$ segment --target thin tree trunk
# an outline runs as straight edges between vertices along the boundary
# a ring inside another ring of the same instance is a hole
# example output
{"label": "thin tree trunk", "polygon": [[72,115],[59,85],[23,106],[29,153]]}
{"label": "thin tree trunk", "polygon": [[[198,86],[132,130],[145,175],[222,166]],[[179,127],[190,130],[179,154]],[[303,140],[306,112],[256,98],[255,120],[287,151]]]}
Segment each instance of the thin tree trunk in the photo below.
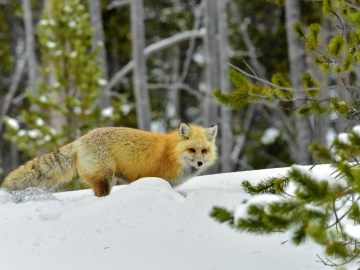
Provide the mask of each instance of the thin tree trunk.
{"label": "thin tree trunk", "polygon": [[[305,69],[305,56],[304,49],[300,41],[296,35],[293,28],[294,24],[300,22],[300,0],[285,0],[286,25],[287,37],[291,80],[295,93],[295,98],[300,98],[304,96],[301,77]],[[309,118],[297,115],[295,117],[296,135],[296,144],[295,148],[290,146],[292,149],[293,156],[298,163],[303,164],[310,164],[312,160],[311,155],[308,150],[309,143],[311,142],[312,133]],[[295,107],[301,106],[303,103],[299,101],[295,103]]]}
{"label": "thin tree trunk", "polygon": [[[60,131],[67,125],[67,120],[65,116],[60,112],[55,110],[50,110],[49,115],[50,120],[50,124],[55,130]],[[53,85],[56,81],[56,73],[54,65],[54,63],[50,61],[42,64],[47,66],[47,68],[49,72],[46,78],[44,78],[44,82],[45,80],[49,85]],[[51,100],[57,104],[63,104],[65,99],[65,93],[63,92],[53,91],[48,94],[48,95]],[[46,12],[49,18],[52,18],[52,6],[54,2],[51,0],[45,0],[44,3],[44,12]]]}
{"label": "thin tree trunk", "polygon": [[133,0],[131,3],[131,21],[132,43],[132,54],[134,62],[134,70],[133,77],[135,93],[136,103],[136,109],[138,126],[140,129],[149,130],[151,118],[150,117],[150,106],[149,95],[147,87],[147,77],[146,60],[144,52],[145,45],[144,24],[144,19],[143,0]]}
{"label": "thin tree trunk", "polygon": [[[228,77],[228,53],[229,49],[228,40],[227,13],[227,9],[228,0],[218,1],[218,30],[219,36],[218,49],[219,53],[220,79],[220,87],[223,93],[231,93]],[[229,107],[225,106],[221,106],[221,168],[222,172],[228,172],[232,170],[233,166],[231,158],[231,153],[233,145],[232,122],[232,111]]]}
{"label": "thin tree trunk", "polygon": [[35,35],[34,36],[33,21],[32,12],[30,0],[22,0],[23,14],[25,29],[26,49],[27,63],[27,67],[29,83],[29,87],[34,95],[38,94],[37,93],[37,89],[36,85],[37,81],[37,64],[35,52],[35,43],[34,39]]}
{"label": "thin tree trunk", "polygon": [[205,0],[205,26],[206,30],[205,41],[205,46],[207,66],[206,68],[207,91],[205,99],[203,104],[204,110],[204,125],[208,126],[214,124],[218,123],[218,111],[219,107],[216,102],[212,95],[212,91],[216,88],[220,88],[220,72],[218,46],[218,26],[217,22],[218,18],[217,13],[217,0]]}
{"label": "thin tree trunk", "polygon": [[[180,104],[180,90],[177,84],[175,83],[176,84],[172,84],[172,86],[169,90],[168,96],[167,113],[170,120],[170,128],[174,128],[180,125],[180,115],[181,111]],[[179,47],[174,47],[176,48],[173,48],[172,72],[170,80],[172,82],[177,82],[180,75],[180,51]]]}
{"label": "thin tree trunk", "polygon": [[[90,16],[91,25],[94,31],[92,38],[92,48],[94,49],[100,46],[98,58],[98,62],[101,68],[101,77],[106,80],[108,80],[108,76],[107,57],[105,47],[105,43],[103,25],[102,21],[101,4],[100,0],[88,0]],[[110,106],[110,95],[108,90],[104,87],[100,96],[100,106],[104,108]]]}
{"label": "thin tree trunk", "polygon": [[266,78],[267,77],[267,73],[265,67],[259,62],[258,57],[255,46],[249,35],[248,30],[248,26],[250,23],[243,19],[240,13],[238,5],[235,0],[231,0],[230,5],[230,9],[233,15],[234,16],[232,16],[238,26],[239,31],[248,53],[249,58],[251,67],[253,68],[258,76],[262,78]]}

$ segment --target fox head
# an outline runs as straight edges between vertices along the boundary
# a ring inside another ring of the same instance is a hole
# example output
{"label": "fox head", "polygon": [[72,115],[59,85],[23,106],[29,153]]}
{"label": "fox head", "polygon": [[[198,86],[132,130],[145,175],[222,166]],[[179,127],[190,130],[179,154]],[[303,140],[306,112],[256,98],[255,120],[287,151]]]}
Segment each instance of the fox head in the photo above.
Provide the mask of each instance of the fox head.
{"label": "fox head", "polygon": [[215,125],[205,128],[198,126],[193,125],[189,125],[182,123],[179,128],[178,132],[181,139],[178,145],[177,149],[184,164],[189,170],[194,172],[195,174],[199,174],[209,167],[214,164],[217,158],[217,151],[215,143],[217,132],[217,125]]}

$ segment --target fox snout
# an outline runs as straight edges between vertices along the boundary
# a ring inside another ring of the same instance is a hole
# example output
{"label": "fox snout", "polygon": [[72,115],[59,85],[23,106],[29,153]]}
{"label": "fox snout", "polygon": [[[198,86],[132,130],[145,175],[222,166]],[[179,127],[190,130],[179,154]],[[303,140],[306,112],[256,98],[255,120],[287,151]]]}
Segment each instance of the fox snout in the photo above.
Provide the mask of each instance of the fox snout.
{"label": "fox snout", "polygon": [[202,158],[198,159],[194,159],[190,160],[190,163],[194,168],[199,169],[203,167],[206,167],[206,161]]}

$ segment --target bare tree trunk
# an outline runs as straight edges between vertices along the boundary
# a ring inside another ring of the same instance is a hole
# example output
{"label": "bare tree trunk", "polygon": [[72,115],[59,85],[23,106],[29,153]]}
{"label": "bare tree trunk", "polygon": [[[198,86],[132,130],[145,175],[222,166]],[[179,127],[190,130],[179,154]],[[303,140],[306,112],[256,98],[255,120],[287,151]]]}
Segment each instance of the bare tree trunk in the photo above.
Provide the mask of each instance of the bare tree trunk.
{"label": "bare tree trunk", "polygon": [[[178,127],[180,124],[180,120],[181,116],[180,115],[181,111],[180,104],[180,90],[177,84],[172,84],[172,86],[169,90],[168,96],[167,113],[168,115],[166,116],[170,118],[170,127],[173,128]],[[177,82],[180,75],[180,51],[179,47],[176,47],[172,49],[173,53],[172,72],[170,80],[172,82]]]}
{"label": "bare tree trunk", "polygon": [[[67,120],[65,116],[63,114],[58,111],[54,110],[50,110],[50,124],[55,130],[59,131],[63,130],[63,127],[67,125]],[[49,85],[53,85],[56,81],[56,73],[55,68],[53,62],[49,61],[50,62],[44,63],[49,71],[48,75],[44,79]],[[63,104],[65,99],[65,93],[56,91],[57,92],[53,91],[52,92],[48,94],[49,98],[54,102],[57,104]],[[52,18],[52,6],[54,2],[51,0],[45,0],[44,3],[44,10],[47,14],[49,18]]]}
{"label": "bare tree trunk", "polygon": [[206,30],[205,41],[205,46],[207,66],[206,70],[207,74],[206,81],[207,79],[207,91],[205,99],[203,104],[204,108],[204,125],[208,126],[214,124],[218,122],[218,110],[219,108],[215,100],[212,95],[212,91],[216,88],[220,88],[220,68],[219,63],[218,42],[219,34],[218,36],[217,11],[217,0],[205,0],[205,26]]}
{"label": "bare tree trunk", "polygon": [[[228,53],[229,49],[228,40],[227,14],[227,10],[226,10],[228,2],[227,0],[217,1],[218,15],[218,30],[219,36],[218,49],[219,53],[220,79],[220,86],[221,90],[225,93],[231,93],[228,77]],[[233,145],[232,122],[232,111],[229,107],[225,106],[221,106],[221,168],[222,172],[228,172],[232,170],[233,166],[231,157],[231,153]]]}
{"label": "bare tree trunk", "polygon": [[234,16],[232,16],[238,26],[239,31],[248,53],[251,67],[253,68],[258,76],[262,78],[266,78],[267,77],[267,73],[265,67],[259,62],[258,57],[255,46],[249,35],[248,30],[248,26],[251,22],[247,19],[243,19],[240,13],[238,5],[235,0],[231,0],[230,5],[230,9],[233,15]]}
{"label": "bare tree trunk", "polygon": [[23,14],[25,29],[26,48],[27,64],[28,77],[29,81],[29,86],[32,92],[35,96],[37,93],[37,89],[36,85],[37,81],[37,63],[35,53],[34,31],[33,26],[33,20],[30,0],[22,0]]}
{"label": "bare tree trunk", "polygon": [[134,69],[133,78],[134,82],[136,103],[136,107],[138,126],[140,129],[149,130],[151,118],[150,117],[150,106],[149,95],[147,87],[146,60],[144,52],[145,45],[144,24],[143,4],[143,0],[133,0],[131,3],[131,21],[132,43],[132,54],[134,62]]}
{"label": "bare tree trunk", "polygon": [[[108,80],[108,76],[107,57],[105,47],[104,33],[102,20],[101,5],[99,0],[88,0],[89,9],[91,25],[94,31],[92,38],[92,44],[93,50],[99,46],[100,46],[99,51],[98,62],[101,68],[101,77],[106,80]],[[100,98],[100,106],[104,108],[110,106],[110,93],[105,87],[102,91]]]}
{"label": "bare tree trunk", "polygon": [[[305,56],[304,49],[300,41],[296,35],[293,28],[294,24],[300,22],[300,0],[285,0],[286,25],[288,48],[288,52],[290,67],[291,80],[295,93],[295,98],[300,98],[304,96],[302,85],[301,77],[305,69]],[[308,150],[309,143],[311,142],[312,132],[310,122],[307,117],[297,115],[295,116],[296,134],[296,147],[291,147],[293,156],[298,163],[303,164],[310,164],[312,161],[311,155]],[[304,103],[297,101],[294,106],[300,106]]]}

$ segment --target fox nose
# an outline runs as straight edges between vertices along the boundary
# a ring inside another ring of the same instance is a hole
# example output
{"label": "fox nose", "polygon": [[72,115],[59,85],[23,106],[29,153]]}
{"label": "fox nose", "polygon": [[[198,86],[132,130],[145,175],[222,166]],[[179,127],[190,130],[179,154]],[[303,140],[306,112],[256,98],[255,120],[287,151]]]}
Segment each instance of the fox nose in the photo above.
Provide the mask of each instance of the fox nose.
{"label": "fox nose", "polygon": [[197,161],[197,164],[200,168],[203,164],[203,162],[199,161],[198,163]]}

